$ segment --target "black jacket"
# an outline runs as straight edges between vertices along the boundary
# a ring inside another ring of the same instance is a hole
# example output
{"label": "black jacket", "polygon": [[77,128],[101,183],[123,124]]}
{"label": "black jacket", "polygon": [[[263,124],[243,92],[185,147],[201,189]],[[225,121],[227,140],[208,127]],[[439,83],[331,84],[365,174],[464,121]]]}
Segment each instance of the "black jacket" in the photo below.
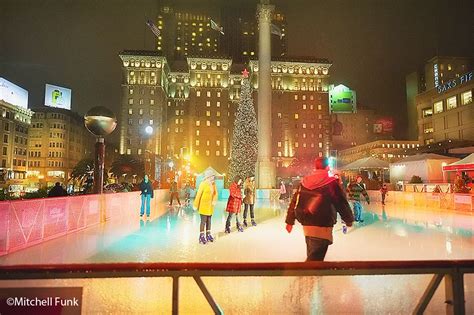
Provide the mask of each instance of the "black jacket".
{"label": "black jacket", "polygon": [[59,186],[54,186],[48,193],[48,197],[55,197],[68,196],[67,192],[63,187]]}
{"label": "black jacket", "polygon": [[338,212],[343,221],[349,224],[354,221],[353,214],[342,189],[335,178],[329,177],[325,171],[317,171],[315,174],[305,177],[293,197],[289,206],[285,223],[293,225],[296,218],[302,225],[311,226],[332,227],[336,222]]}
{"label": "black jacket", "polygon": [[146,182],[142,181],[140,184],[141,195],[151,195],[151,199],[152,198],[154,197],[154,193],[153,188],[151,182],[151,181]]}

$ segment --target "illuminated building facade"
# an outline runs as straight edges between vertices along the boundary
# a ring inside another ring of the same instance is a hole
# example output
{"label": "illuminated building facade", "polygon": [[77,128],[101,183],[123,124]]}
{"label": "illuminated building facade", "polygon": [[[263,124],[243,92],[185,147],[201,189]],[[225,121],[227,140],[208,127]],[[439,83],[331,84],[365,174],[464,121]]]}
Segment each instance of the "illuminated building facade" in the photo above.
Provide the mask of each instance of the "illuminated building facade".
{"label": "illuminated building facade", "polygon": [[[233,3],[223,3],[220,8],[207,8],[199,9],[181,8],[177,5],[161,6],[155,24],[162,33],[156,40],[156,50],[170,60],[183,60],[189,56],[227,56],[235,62],[247,61],[257,56],[257,48],[258,32],[254,9],[243,8],[241,5]],[[285,15],[279,11],[273,13],[272,23],[281,30],[282,36],[272,36],[272,57],[282,57],[287,54],[287,23]],[[224,29],[225,36],[211,28],[211,19]]]}
{"label": "illuminated building facade", "polygon": [[31,120],[28,145],[28,177],[33,182],[51,186],[56,182],[66,183],[70,176],[73,169],[79,161],[85,158],[92,158],[92,153],[94,149],[94,138],[87,130],[84,125],[84,120],[83,116],[69,110],[44,106],[33,109],[34,113]]}
{"label": "illuminated building facade", "polygon": [[27,170],[28,154],[28,135],[33,113],[31,110],[10,104],[0,99],[1,123],[0,128],[0,135],[2,143],[2,155],[0,167],[0,186],[3,188],[9,187],[10,191],[17,191],[21,190],[25,183]]}
{"label": "illuminated building facade", "polygon": [[[222,174],[226,172],[230,154],[234,116],[240,97],[241,72],[246,66],[242,64],[233,64],[232,60],[227,58],[212,58],[188,57],[185,62],[173,62],[170,66],[165,57],[158,56],[156,52],[126,51],[120,55],[123,63],[124,81],[122,85],[123,98],[120,125],[120,153],[139,156],[145,159],[146,137],[142,130],[151,124],[155,131],[151,140],[154,153],[165,158],[190,158],[198,173],[211,165]],[[283,59],[272,61],[272,113],[273,119],[272,154],[278,166],[286,166],[296,155],[309,156],[326,156],[330,146],[330,122],[328,104],[328,84],[330,63],[323,59],[300,58],[298,59]],[[247,65],[250,72],[252,87],[257,89],[258,69],[258,62],[254,60]],[[257,109],[257,90],[254,90],[254,104]]]}

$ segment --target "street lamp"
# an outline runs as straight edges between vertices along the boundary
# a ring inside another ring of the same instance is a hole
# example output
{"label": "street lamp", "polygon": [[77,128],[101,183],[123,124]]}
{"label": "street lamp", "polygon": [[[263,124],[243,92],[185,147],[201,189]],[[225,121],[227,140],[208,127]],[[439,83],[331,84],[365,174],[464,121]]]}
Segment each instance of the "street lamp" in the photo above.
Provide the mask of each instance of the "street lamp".
{"label": "street lamp", "polygon": [[151,140],[152,140],[151,136],[153,135],[154,130],[152,126],[149,125],[145,127],[144,131],[147,137],[147,145],[145,151],[145,173],[150,176],[151,176],[151,179],[155,179],[155,173],[152,167],[151,157],[150,155],[154,153],[150,150],[151,144]]}
{"label": "street lamp", "polygon": [[94,170],[94,193],[102,194],[103,190],[104,167],[105,153],[105,146],[104,137],[114,131],[117,125],[117,120],[115,114],[107,108],[102,106],[98,106],[89,110],[84,117],[84,122],[87,129],[96,137]]}

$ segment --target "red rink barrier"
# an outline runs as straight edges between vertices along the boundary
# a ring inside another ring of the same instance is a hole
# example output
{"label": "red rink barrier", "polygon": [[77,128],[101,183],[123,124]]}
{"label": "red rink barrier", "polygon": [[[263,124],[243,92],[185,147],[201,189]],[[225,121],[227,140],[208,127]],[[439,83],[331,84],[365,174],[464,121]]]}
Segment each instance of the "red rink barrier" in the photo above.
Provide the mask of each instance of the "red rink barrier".
{"label": "red rink barrier", "polygon": [[117,193],[98,195],[87,195],[40,199],[8,201],[0,202],[0,256],[5,255],[48,240],[63,236],[126,214],[139,209],[140,203],[139,192],[130,192],[128,193]]}

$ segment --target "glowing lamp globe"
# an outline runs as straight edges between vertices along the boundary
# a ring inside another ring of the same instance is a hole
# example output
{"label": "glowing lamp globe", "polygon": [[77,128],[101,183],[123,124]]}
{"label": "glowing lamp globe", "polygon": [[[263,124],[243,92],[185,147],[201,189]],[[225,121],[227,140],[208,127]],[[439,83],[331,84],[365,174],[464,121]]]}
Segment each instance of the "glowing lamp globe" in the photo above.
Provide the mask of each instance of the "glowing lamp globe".
{"label": "glowing lamp globe", "polygon": [[151,135],[153,132],[153,128],[152,126],[148,126],[145,128],[145,132],[147,135]]}
{"label": "glowing lamp globe", "polygon": [[112,111],[107,108],[102,106],[98,106],[93,108],[88,111],[84,117],[85,121],[85,125],[88,130],[94,135],[98,137],[103,137],[113,132],[117,125],[117,120],[115,115]]}

